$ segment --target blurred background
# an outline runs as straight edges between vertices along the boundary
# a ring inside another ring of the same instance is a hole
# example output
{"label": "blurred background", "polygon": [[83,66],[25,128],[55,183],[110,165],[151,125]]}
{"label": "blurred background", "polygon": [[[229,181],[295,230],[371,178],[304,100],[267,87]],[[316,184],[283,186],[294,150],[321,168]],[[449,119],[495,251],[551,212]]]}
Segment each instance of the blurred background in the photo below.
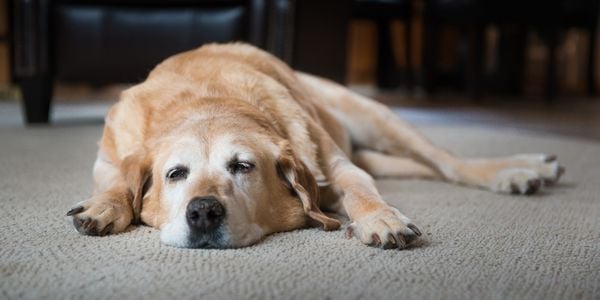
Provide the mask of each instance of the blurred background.
{"label": "blurred background", "polygon": [[0,126],[19,126],[26,124],[76,124],[99,123],[109,106],[117,100],[119,91],[131,84],[142,81],[153,66],[168,56],[211,42],[246,41],[267,50],[297,69],[332,79],[390,106],[412,122],[441,124],[458,123],[507,127],[588,137],[600,140],[600,125],[598,19],[600,9],[599,0],[395,0],[140,0],[0,0]]}

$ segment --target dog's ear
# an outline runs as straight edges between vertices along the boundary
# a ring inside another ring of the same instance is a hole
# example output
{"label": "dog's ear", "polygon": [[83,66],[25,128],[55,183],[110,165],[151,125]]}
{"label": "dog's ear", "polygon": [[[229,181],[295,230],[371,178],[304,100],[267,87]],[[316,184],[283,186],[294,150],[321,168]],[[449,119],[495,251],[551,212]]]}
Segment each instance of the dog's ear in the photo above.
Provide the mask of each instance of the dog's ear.
{"label": "dog's ear", "polygon": [[279,176],[290,192],[300,199],[305,212],[312,222],[316,222],[326,230],[337,230],[341,225],[339,221],[325,215],[319,208],[319,189],[314,177],[304,163],[298,159],[287,141],[282,141],[279,146],[280,150],[279,158],[277,162],[277,171]]}
{"label": "dog's ear", "polygon": [[131,198],[132,203],[131,204],[133,210],[134,218],[133,223],[138,224],[140,220],[140,216],[142,208],[142,203],[145,192],[148,190],[151,184],[151,167],[152,163],[147,151],[143,149],[139,149],[132,154],[127,156],[121,163],[120,170],[123,175],[132,197]]}

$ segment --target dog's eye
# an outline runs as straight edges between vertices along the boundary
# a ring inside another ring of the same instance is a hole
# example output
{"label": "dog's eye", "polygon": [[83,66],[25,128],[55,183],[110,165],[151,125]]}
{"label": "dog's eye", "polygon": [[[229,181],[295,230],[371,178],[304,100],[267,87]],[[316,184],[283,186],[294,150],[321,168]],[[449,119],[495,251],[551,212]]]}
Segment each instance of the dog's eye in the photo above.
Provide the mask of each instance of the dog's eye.
{"label": "dog's eye", "polygon": [[251,172],[255,166],[251,163],[247,162],[236,162],[229,163],[228,170],[231,174],[239,174],[237,173],[245,174]]}
{"label": "dog's eye", "polygon": [[167,172],[166,177],[168,180],[173,181],[181,180],[186,178],[189,172],[188,168],[181,166],[177,166],[173,168],[172,168]]}

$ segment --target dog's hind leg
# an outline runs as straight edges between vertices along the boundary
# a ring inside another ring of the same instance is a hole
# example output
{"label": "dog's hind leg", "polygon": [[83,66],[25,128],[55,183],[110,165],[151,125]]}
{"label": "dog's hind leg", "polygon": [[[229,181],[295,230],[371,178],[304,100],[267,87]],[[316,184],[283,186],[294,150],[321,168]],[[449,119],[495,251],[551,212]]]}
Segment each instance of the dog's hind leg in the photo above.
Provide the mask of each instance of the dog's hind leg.
{"label": "dog's hind leg", "polygon": [[437,171],[426,165],[418,162],[410,158],[388,155],[375,151],[362,149],[352,153],[352,162],[356,165],[364,170],[368,173],[377,178],[388,177],[403,178],[443,179],[442,177]]}
{"label": "dog's hind leg", "polygon": [[559,166],[555,156],[542,154],[518,155],[504,158],[492,159],[466,159],[460,158],[435,145],[412,126],[401,119],[387,107],[373,100],[353,92],[341,86],[331,82],[307,75],[301,74],[300,77],[304,83],[312,89],[314,94],[321,99],[324,106],[346,129],[349,133],[353,144],[360,149],[368,149],[392,156],[408,157],[434,170],[445,180],[456,183],[484,188],[499,192],[529,194],[538,190],[544,182],[555,182],[565,170]]}

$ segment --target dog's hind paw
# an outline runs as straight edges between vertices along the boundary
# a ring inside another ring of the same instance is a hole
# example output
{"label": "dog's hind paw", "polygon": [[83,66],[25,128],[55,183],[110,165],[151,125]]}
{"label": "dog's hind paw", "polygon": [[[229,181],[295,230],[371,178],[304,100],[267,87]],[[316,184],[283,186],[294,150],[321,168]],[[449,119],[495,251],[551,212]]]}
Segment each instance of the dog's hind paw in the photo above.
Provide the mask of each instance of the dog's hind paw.
{"label": "dog's hind paw", "polygon": [[543,186],[550,185],[556,183],[565,172],[565,169],[559,164],[555,155],[535,154],[527,154],[523,155],[517,155],[511,158],[518,162],[517,166],[505,168],[498,172],[494,181],[492,184],[491,189],[497,192],[515,194],[531,195],[541,190]]}
{"label": "dog's hind paw", "polygon": [[537,172],[528,169],[512,168],[503,170],[498,174],[492,186],[492,190],[501,193],[519,194],[530,195],[536,193],[541,187],[543,181]]}

